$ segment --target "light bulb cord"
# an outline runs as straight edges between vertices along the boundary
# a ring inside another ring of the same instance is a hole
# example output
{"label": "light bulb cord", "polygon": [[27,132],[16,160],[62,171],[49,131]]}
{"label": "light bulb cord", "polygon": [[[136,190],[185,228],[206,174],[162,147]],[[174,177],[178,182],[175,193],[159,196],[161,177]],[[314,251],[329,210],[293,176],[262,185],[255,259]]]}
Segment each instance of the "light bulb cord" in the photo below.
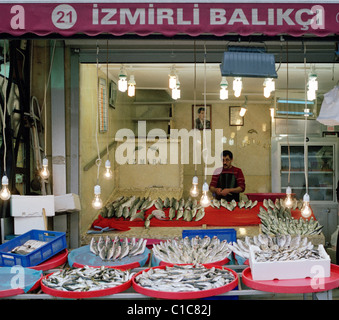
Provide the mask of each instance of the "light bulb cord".
{"label": "light bulb cord", "polygon": [[[107,97],[108,95],[108,90],[109,86],[108,81],[108,40],[107,38],[106,53],[106,104],[108,101]],[[109,138],[110,120],[110,116],[109,118],[107,113],[108,120],[107,123],[107,138],[106,145],[107,155],[107,159],[109,159]]]}
{"label": "light bulb cord", "polygon": [[99,183],[99,176],[100,172],[101,160],[99,146],[98,137],[98,133],[99,109],[99,80],[98,82],[99,76],[98,71],[99,67],[98,64],[99,64],[98,60],[99,50],[98,42],[97,42],[96,61],[96,71],[97,91],[97,95],[96,114],[96,125],[95,136],[97,151],[98,158],[96,159],[97,171],[97,186]]}
{"label": "light bulb cord", "polygon": [[305,112],[304,133],[304,163],[305,181],[305,185],[307,195],[308,193],[308,159],[307,140],[306,142],[307,136],[307,117],[308,115],[306,114],[307,104],[307,81],[306,74],[307,76],[306,69],[306,46],[304,43],[304,63],[305,83],[305,107],[304,114]]}
{"label": "light bulb cord", "polygon": [[6,125],[7,105],[7,84],[6,75],[7,71],[6,64],[7,64],[6,57],[7,53],[6,46],[6,39],[4,42],[4,84],[5,88],[4,93],[4,103],[3,122],[2,128],[3,130],[3,134],[4,154],[3,161],[4,173],[2,174],[6,175],[6,167],[7,149],[6,139],[5,130]]}
{"label": "light bulb cord", "polygon": [[44,112],[44,126],[45,124],[44,133],[44,154],[46,158],[47,148],[47,109],[46,105],[47,95],[47,91],[48,89],[51,76],[51,72],[52,70],[55,53],[56,45],[56,40],[54,40],[54,42],[52,54],[49,71],[47,80],[45,86],[44,94],[44,98],[42,107],[41,112]]}
{"label": "light bulb cord", "polygon": [[206,72],[206,60],[207,54],[206,45],[206,41],[204,44],[204,110],[205,108],[204,117],[204,125],[203,132],[204,142],[203,155],[205,152],[204,163],[205,161],[204,174],[204,180],[206,183],[207,177],[206,179],[207,173],[207,151],[208,153],[207,146],[206,127],[206,116],[207,112],[206,107],[207,107],[206,100],[206,86],[207,82],[206,77],[207,79]]}
{"label": "light bulb cord", "polygon": [[[196,42],[194,39],[194,111],[196,107]],[[194,166],[195,176],[197,176],[197,162],[196,155],[197,157],[196,150],[196,135],[193,143],[194,153],[194,162],[195,162]],[[196,128],[195,133],[197,133],[198,129],[197,130]]]}
{"label": "light bulb cord", "polygon": [[290,153],[289,134],[288,120],[289,118],[289,95],[288,97],[289,91],[289,65],[288,60],[289,62],[288,51],[288,40],[286,43],[286,49],[287,71],[287,87],[286,91],[287,107],[286,127],[287,146],[288,156],[288,187],[290,184],[290,180],[291,164]]}

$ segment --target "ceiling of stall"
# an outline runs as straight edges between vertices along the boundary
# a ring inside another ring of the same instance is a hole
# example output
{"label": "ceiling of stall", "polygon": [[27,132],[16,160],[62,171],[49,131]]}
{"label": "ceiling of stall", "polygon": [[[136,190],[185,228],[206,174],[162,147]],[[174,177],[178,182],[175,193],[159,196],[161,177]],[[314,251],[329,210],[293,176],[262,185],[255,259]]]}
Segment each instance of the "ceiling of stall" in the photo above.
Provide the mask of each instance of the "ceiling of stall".
{"label": "ceiling of stall", "polygon": [[[182,64],[174,64],[179,76],[181,92],[181,101],[194,100],[194,89],[196,94],[196,101],[204,101],[205,83],[206,80],[206,98],[207,102],[219,99],[219,93],[221,77],[219,64],[203,63],[196,64],[192,63],[186,63]],[[161,89],[168,90],[168,76],[172,64],[129,64],[124,64],[127,71],[128,78],[134,74],[137,89]],[[276,85],[276,91],[287,91],[288,87],[290,92],[297,91],[301,92],[305,90],[305,69],[304,64],[288,64],[276,64],[278,78],[275,79]],[[318,95],[322,95],[334,87],[339,82],[339,64],[306,64],[306,79],[312,68],[317,74],[319,86]],[[243,78],[243,89],[241,97],[237,98],[233,96],[232,85],[233,77],[227,77],[229,88],[229,100],[242,102],[245,96],[250,100],[270,100],[263,97],[263,78]],[[108,64],[109,78],[117,80],[121,64]],[[102,64],[99,66],[106,73],[107,66]]]}
{"label": "ceiling of stall", "polygon": [[[101,70],[105,72],[108,68],[110,78],[117,80],[121,64],[125,66],[128,76],[134,75],[137,89],[161,89],[168,90],[168,76],[171,66],[175,65],[179,77],[181,89],[181,101],[192,101],[196,92],[196,101],[203,101],[205,91],[207,102],[219,99],[219,93],[221,77],[220,69],[223,53],[230,46],[234,45],[255,46],[263,48],[269,53],[274,53],[278,77],[276,81],[276,90],[285,91],[289,90],[305,91],[305,80],[312,67],[318,76],[319,88],[318,93],[320,97],[334,87],[339,82],[339,70],[338,47],[335,41],[322,38],[313,38],[290,41],[256,41],[238,42],[226,40],[206,40],[144,39],[94,40],[88,39],[78,40],[72,39],[66,40],[66,45],[79,50],[81,63],[95,63],[97,56],[97,46],[99,50],[98,56]],[[246,95],[249,101],[254,100],[270,101],[263,97],[263,78],[243,78],[243,90],[240,98],[234,98],[232,90],[233,77],[228,77],[229,93],[229,100],[243,102]],[[206,56],[206,64],[203,63]]]}

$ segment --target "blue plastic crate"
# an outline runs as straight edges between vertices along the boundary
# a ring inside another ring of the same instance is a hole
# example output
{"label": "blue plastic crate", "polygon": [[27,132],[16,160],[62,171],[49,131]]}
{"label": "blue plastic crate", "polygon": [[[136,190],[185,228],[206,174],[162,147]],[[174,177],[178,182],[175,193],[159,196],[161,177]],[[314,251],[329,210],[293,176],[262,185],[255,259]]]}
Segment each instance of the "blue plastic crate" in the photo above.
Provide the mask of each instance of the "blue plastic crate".
{"label": "blue plastic crate", "polygon": [[190,239],[198,235],[201,239],[205,236],[209,236],[211,239],[213,236],[217,236],[221,241],[223,240],[227,240],[227,242],[235,242],[236,240],[236,230],[231,228],[229,229],[208,229],[188,230],[183,230],[182,233],[182,238],[188,236]]}
{"label": "blue plastic crate", "polygon": [[[28,232],[21,235],[1,245],[0,246],[0,266],[9,266],[20,265],[24,267],[28,267],[35,266],[47,260],[52,257],[59,252],[66,249],[67,245],[66,240],[66,236],[65,232],[50,231],[42,230],[37,230],[33,229]],[[9,252],[14,248],[23,244],[29,240],[37,240],[47,242],[47,243],[30,253],[26,255],[17,254]]]}

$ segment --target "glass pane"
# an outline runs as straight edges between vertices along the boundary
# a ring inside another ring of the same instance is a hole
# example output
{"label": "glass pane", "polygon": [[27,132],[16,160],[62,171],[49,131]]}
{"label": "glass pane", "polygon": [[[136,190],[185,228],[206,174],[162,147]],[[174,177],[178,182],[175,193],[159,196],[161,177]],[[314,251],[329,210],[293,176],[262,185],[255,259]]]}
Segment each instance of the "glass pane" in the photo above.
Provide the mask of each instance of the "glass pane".
{"label": "glass pane", "polygon": [[[312,201],[333,201],[334,175],[333,167],[334,163],[333,146],[308,146],[308,193]],[[304,164],[304,146],[290,146],[288,152],[288,146],[281,146],[281,192],[286,192],[287,185],[291,185],[292,191],[297,199],[302,199],[306,191]],[[289,159],[290,161],[290,172],[289,169]]]}
{"label": "glass pane", "polygon": [[289,170],[289,160],[290,162],[290,171],[303,171],[304,169],[304,147],[302,146],[290,146],[288,149],[288,146],[282,146],[281,149],[281,169],[282,171]]}
{"label": "glass pane", "polygon": [[333,171],[333,147],[331,146],[309,146],[308,150],[309,166],[309,171]]}

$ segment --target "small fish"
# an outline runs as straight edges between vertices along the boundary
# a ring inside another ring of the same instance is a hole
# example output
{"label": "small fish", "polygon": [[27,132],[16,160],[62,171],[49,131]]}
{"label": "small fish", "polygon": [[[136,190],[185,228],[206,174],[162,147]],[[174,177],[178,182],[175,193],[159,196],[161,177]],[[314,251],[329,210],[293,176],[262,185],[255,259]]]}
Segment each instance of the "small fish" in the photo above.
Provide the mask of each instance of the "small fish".
{"label": "small fish", "polygon": [[126,256],[128,255],[129,251],[128,239],[126,238],[125,238],[122,245],[121,246],[121,250],[119,258],[120,260]]}
{"label": "small fish", "polygon": [[226,200],[222,198],[220,201],[220,205],[227,209],[227,201]]}
{"label": "small fish", "polygon": [[96,241],[94,237],[92,237],[90,244],[90,251],[96,255],[98,255],[99,254],[97,241]]}
{"label": "small fish", "polygon": [[253,208],[257,205],[258,201],[256,200],[254,201],[253,201],[250,208],[252,209]]}
{"label": "small fish", "polygon": [[122,217],[123,211],[123,206],[120,205],[116,211],[115,212],[115,216],[118,218]]}
{"label": "small fish", "polygon": [[205,216],[205,212],[204,208],[200,208],[197,213],[195,217],[195,221],[200,221]]}
{"label": "small fish", "polygon": [[162,210],[164,206],[162,201],[159,197],[155,202],[154,206],[155,204],[155,206],[158,210]]}
{"label": "small fish", "polygon": [[153,214],[149,214],[146,219],[144,225],[147,230],[150,226],[150,221],[153,217]]}
{"label": "small fish", "polygon": [[175,218],[176,211],[174,207],[170,207],[169,212],[169,219],[172,220],[173,220],[174,216]]}
{"label": "small fish", "polygon": [[192,218],[191,209],[187,208],[184,210],[183,219],[183,220],[188,221],[192,221]]}
{"label": "small fish", "polygon": [[252,200],[250,200],[245,203],[245,207],[246,209],[251,207],[252,203]]}
{"label": "small fish", "polygon": [[164,205],[162,205],[166,208],[170,207],[170,200],[167,196],[164,201]]}
{"label": "small fish", "polygon": [[130,215],[130,211],[128,207],[126,205],[124,208],[123,206],[123,211],[122,215],[126,220]]}
{"label": "small fish", "polygon": [[130,221],[139,220],[144,220],[145,218],[145,212],[144,210],[140,210],[140,211],[134,214],[134,216],[131,216]]}
{"label": "small fish", "polygon": [[159,220],[166,220],[166,215],[164,211],[162,210],[153,210],[152,212],[153,216]]}
{"label": "small fish", "polygon": [[183,207],[179,207],[178,211],[177,212],[176,220],[178,220],[183,217],[184,211]]}
{"label": "small fish", "polygon": [[238,206],[239,208],[243,208],[245,205],[245,203],[242,199],[240,202],[239,200]]}
{"label": "small fish", "polygon": [[219,209],[220,207],[220,201],[216,200],[218,199],[213,198],[212,201],[212,202],[214,206],[215,207]]}

